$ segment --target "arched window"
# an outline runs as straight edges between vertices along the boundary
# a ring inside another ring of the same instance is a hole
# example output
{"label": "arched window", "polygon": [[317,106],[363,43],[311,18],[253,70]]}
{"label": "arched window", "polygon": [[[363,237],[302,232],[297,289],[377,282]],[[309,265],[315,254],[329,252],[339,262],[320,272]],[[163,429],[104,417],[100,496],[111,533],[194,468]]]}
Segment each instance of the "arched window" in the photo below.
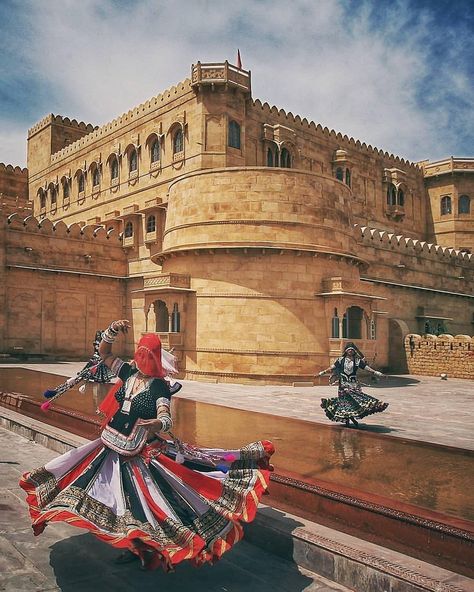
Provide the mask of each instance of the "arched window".
{"label": "arched window", "polygon": [[332,327],[331,336],[333,338],[339,338],[340,334],[340,326],[338,312],[337,308],[334,309],[334,314],[332,318],[332,324],[331,329]]}
{"label": "arched window", "polygon": [[78,175],[77,179],[78,185],[78,192],[80,193],[84,192],[85,188],[85,182],[84,175],[81,171]]}
{"label": "arched window", "polygon": [[113,180],[118,178],[119,172],[118,158],[115,156],[111,158],[110,167],[111,179]]}
{"label": "arched window", "polygon": [[362,339],[362,327],[363,311],[360,307],[356,306],[352,306],[347,309],[346,313],[347,333],[347,338],[358,339]]}
{"label": "arched window", "polygon": [[179,310],[178,305],[177,303],[174,303],[171,318],[171,331],[174,332],[179,332],[180,330],[180,314]]}
{"label": "arched window", "polygon": [[70,183],[68,179],[65,179],[63,183],[63,199],[67,200],[70,196]]}
{"label": "arched window", "polygon": [[127,238],[131,238],[133,235],[133,225],[131,221],[128,221],[125,225],[124,233],[124,237]]}
{"label": "arched window", "polygon": [[175,133],[173,139],[173,154],[175,154],[183,151],[183,133],[181,128],[179,128]]}
{"label": "arched window", "polygon": [[396,204],[396,197],[397,193],[396,188],[392,183],[390,183],[387,188],[387,205],[390,206],[395,206]]}
{"label": "arched window", "polygon": [[148,233],[155,232],[156,228],[156,219],[155,215],[151,215],[147,218],[146,227],[146,232]]}
{"label": "arched window", "polygon": [[240,149],[241,145],[241,136],[240,125],[236,121],[230,120],[228,126],[228,146],[235,148]]}
{"label": "arched window", "polygon": [[57,191],[55,187],[53,186],[52,185],[50,190],[51,198],[51,205],[54,206],[56,205],[57,201]]}
{"label": "arched window", "polygon": [[154,301],[154,307],[156,318],[156,332],[169,332],[169,316],[168,309],[166,303],[160,300]]}
{"label": "arched window", "polygon": [[291,159],[290,152],[285,148],[284,147],[281,151],[280,158],[280,166],[283,168],[291,168]]}
{"label": "arched window", "polygon": [[45,192],[41,189],[39,192],[39,194],[40,208],[43,209],[46,207],[46,196]]}
{"label": "arched window", "polygon": [[100,173],[98,167],[97,167],[93,169],[92,183],[94,187],[99,185],[100,183]]}
{"label": "arched window", "polygon": [[340,180],[338,181],[343,181],[344,179],[344,173],[342,168],[340,167],[339,166],[336,170],[336,179]]}
{"label": "arched window", "polygon": [[268,148],[267,153],[267,166],[269,167],[273,167],[274,165],[274,156],[273,152],[271,148]]}
{"label": "arched window", "polygon": [[404,193],[402,189],[399,189],[397,195],[397,202],[399,206],[404,207]]}
{"label": "arched window", "polygon": [[132,149],[129,154],[129,171],[132,172],[136,171],[138,166],[138,160],[137,153],[136,149]]}
{"label": "arched window", "polygon": [[349,168],[347,168],[345,172],[345,182],[348,187],[351,187],[351,172]]}
{"label": "arched window", "polygon": [[443,196],[441,199],[440,207],[441,215],[445,215],[453,213],[452,212],[452,204],[451,197],[449,196]]}
{"label": "arched window", "polygon": [[461,195],[459,198],[458,209],[458,213],[461,214],[469,214],[470,212],[470,197],[467,195]]}
{"label": "arched window", "polygon": [[160,142],[158,138],[156,138],[153,142],[151,146],[150,152],[151,158],[151,163],[159,162],[160,158]]}

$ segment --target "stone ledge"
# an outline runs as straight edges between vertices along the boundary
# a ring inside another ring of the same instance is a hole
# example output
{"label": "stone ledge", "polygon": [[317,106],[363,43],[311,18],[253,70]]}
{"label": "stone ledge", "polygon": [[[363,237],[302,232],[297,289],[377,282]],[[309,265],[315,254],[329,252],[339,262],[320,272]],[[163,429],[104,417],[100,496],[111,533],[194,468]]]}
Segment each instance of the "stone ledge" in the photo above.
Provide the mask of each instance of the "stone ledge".
{"label": "stone ledge", "polygon": [[251,524],[245,526],[246,538],[251,543],[287,560],[294,561],[297,565],[327,578],[351,589],[363,591],[392,592],[474,592],[474,580],[450,571],[394,551],[281,511],[261,505],[256,518]]}

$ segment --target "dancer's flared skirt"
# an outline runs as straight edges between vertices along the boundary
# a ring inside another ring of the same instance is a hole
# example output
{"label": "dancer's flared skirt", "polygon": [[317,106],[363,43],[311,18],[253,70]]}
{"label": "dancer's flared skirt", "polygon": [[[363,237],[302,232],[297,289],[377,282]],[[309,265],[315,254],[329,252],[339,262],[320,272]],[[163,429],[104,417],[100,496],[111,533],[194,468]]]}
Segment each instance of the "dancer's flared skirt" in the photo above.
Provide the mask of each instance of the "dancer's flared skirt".
{"label": "dancer's flared skirt", "polygon": [[217,560],[243,536],[242,522],[250,522],[254,518],[260,498],[267,488],[269,480],[269,457],[274,452],[271,442],[255,442],[237,450],[210,450],[214,458],[222,458],[221,471],[200,464],[199,450],[209,457],[209,449],[188,448],[197,452],[194,461],[188,453],[184,465],[174,461],[169,446],[162,441],[146,446],[140,454],[132,457],[125,457],[104,446],[101,440],[97,439],[77,449],[72,450],[23,477],[19,484],[26,492],[34,533],[38,535],[43,531],[48,522],[62,521],[88,530],[100,539],[118,548],[128,549],[138,555],[150,570],[160,566],[167,570],[184,560],[189,560],[196,565]]}
{"label": "dancer's flared skirt", "polygon": [[388,407],[388,403],[383,402],[362,392],[361,388],[355,387],[339,388],[339,396],[327,399],[322,398],[321,405],[326,415],[331,421],[340,422],[344,422],[351,419],[360,419],[375,413],[382,412]]}

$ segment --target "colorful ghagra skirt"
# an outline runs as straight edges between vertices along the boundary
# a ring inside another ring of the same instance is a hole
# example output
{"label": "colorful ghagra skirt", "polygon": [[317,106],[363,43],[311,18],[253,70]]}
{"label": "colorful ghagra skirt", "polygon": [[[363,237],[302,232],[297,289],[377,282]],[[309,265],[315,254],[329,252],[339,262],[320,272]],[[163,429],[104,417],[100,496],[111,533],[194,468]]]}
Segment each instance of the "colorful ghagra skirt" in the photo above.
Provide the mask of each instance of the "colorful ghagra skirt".
{"label": "colorful ghagra skirt", "polygon": [[205,449],[184,445],[178,451],[172,443],[159,439],[148,445],[136,456],[125,457],[107,447],[98,439],[62,455],[38,469],[23,476],[19,484],[26,492],[34,534],[39,535],[49,522],[65,522],[88,530],[98,538],[118,548],[127,549],[138,555],[147,569],[163,568],[167,572],[183,560],[189,560],[196,566],[216,561],[243,536],[242,522],[249,522],[254,519],[259,501],[268,486],[271,467],[269,459],[274,450],[272,442],[262,441],[249,444],[238,450]]}
{"label": "colorful ghagra skirt", "polygon": [[347,383],[339,386],[338,396],[333,398],[328,399],[322,398],[321,405],[326,415],[331,421],[340,422],[344,422],[351,419],[359,419],[375,413],[382,412],[388,407],[388,403],[383,402],[362,392],[360,385]]}

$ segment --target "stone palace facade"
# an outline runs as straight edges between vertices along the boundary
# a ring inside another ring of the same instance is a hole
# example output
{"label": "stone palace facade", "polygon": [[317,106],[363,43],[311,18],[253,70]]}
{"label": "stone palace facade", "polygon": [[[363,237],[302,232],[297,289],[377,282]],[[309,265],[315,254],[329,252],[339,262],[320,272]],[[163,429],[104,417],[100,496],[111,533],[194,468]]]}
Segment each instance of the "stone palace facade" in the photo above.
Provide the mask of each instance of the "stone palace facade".
{"label": "stone palace facade", "polygon": [[176,348],[182,376],[189,379],[280,384],[309,380],[339,354],[346,340],[355,341],[373,366],[406,371],[404,338],[408,333],[467,335],[473,334],[474,158],[451,158],[437,162],[412,163],[251,98],[251,73],[226,63],[192,65],[191,77],[99,128],[60,116],[48,115],[28,132],[28,170],[0,166],[0,190],[3,194],[0,227],[0,297],[3,303],[0,321],[0,353],[20,352],[78,359],[90,353],[94,332],[116,318],[130,318],[134,327],[122,349],[128,355],[143,332],[159,332],[166,347]]}

